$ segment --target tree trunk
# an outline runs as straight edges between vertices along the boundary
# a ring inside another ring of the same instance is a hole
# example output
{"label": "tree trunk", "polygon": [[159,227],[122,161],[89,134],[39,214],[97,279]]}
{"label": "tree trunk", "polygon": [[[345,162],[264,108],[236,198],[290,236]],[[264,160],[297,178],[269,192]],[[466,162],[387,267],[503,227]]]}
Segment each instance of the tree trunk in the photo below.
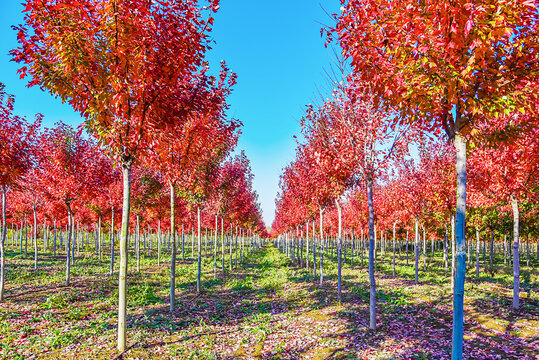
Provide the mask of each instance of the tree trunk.
{"label": "tree trunk", "polygon": [[426,263],[427,251],[426,234],[425,228],[422,224],[423,236],[423,269],[426,270]]}
{"label": "tree trunk", "polygon": [[6,259],[5,258],[5,250],[6,226],[6,213],[7,193],[7,189],[5,183],[2,187],[2,233],[0,243],[0,302],[3,302],[4,298],[5,274]]}
{"label": "tree trunk", "polygon": [[490,264],[490,272],[493,273],[494,271],[493,263],[493,259],[494,253],[493,255],[494,248],[493,250],[494,242],[494,231],[495,230],[491,229],[491,239],[489,248]]}
{"label": "tree trunk", "polygon": [[33,209],[33,233],[34,253],[34,270],[37,270],[38,256],[37,232],[37,206],[38,205],[34,204]]}
{"label": "tree trunk", "polygon": [[214,251],[214,279],[216,278],[217,274],[217,246],[218,226],[218,216],[216,213],[215,218],[215,224],[214,243],[213,249]]}
{"label": "tree trunk", "polygon": [[114,219],[115,215],[115,211],[114,206],[112,206],[111,225],[111,230],[109,235],[110,243],[111,260],[110,265],[110,277],[112,277],[114,273],[114,252],[115,232]]}
{"label": "tree trunk", "polygon": [[374,227],[374,219],[373,188],[373,181],[371,178],[367,178],[367,192],[368,200],[369,222],[369,272],[370,294],[370,320],[369,325],[370,329],[375,330],[376,328],[376,284],[375,280],[374,267],[374,248],[375,244],[374,239],[375,234]]}
{"label": "tree trunk", "polygon": [[222,215],[221,220],[221,249],[222,261],[221,259],[222,271],[222,272],[224,276],[225,268],[225,251],[224,244],[225,240],[224,229],[224,219]]}
{"label": "tree trunk", "polygon": [[158,267],[160,264],[161,246],[161,218],[159,218],[158,221],[158,227],[156,240],[157,242],[157,253]]}
{"label": "tree trunk", "polygon": [[513,276],[514,280],[513,293],[513,309],[519,309],[519,303],[520,269],[519,239],[519,212],[518,201],[515,195],[511,194],[511,204],[513,215],[513,240],[514,238],[513,247]]}
{"label": "tree trunk", "polygon": [[175,193],[174,184],[170,182],[170,206],[171,214],[170,212],[171,230],[171,252],[170,275],[170,313],[173,314],[175,307],[175,276],[176,254],[176,238],[175,215]]}
{"label": "tree trunk", "polygon": [[310,255],[309,248],[309,221],[307,221],[306,224],[306,267],[308,273],[309,271],[309,259]]}
{"label": "tree trunk", "polygon": [[54,257],[56,257],[57,241],[57,231],[56,222],[56,218],[54,218],[54,230],[53,247],[53,253]]}
{"label": "tree trunk", "polygon": [[140,272],[140,217],[138,213],[136,216],[136,227],[135,242],[136,260],[137,272]]}
{"label": "tree trunk", "polygon": [[444,253],[443,253],[445,269],[447,272],[448,268],[448,227],[446,223],[445,229],[444,242],[443,241],[444,250],[443,248]]}
{"label": "tree trunk", "polygon": [[66,243],[67,256],[66,257],[66,271],[65,286],[69,286],[70,282],[70,270],[71,264],[70,262],[71,258],[70,254],[71,248],[70,243],[71,245],[71,237],[73,225],[73,220],[70,202],[67,202],[66,205],[68,212],[68,231]]}
{"label": "tree trunk", "polygon": [[464,316],[463,312],[465,273],[466,266],[465,232],[466,194],[466,158],[467,146],[465,137],[457,133],[454,140],[454,145],[456,149],[457,194],[455,225],[456,251],[455,285],[453,311],[453,327],[452,356],[453,360],[462,359],[463,355],[463,324]]}
{"label": "tree trunk", "polygon": [[319,208],[320,216],[320,286],[324,285],[323,284],[323,268],[324,248],[323,227],[323,211],[321,207]]}
{"label": "tree trunk", "polygon": [[452,254],[451,275],[451,288],[453,293],[455,289],[455,266],[456,268],[455,261],[456,257],[455,256],[455,247],[456,249],[455,242],[455,217],[456,216],[452,215],[451,220],[451,227],[452,231],[451,236],[451,248]]}
{"label": "tree trunk", "polygon": [[182,262],[185,262],[185,236],[184,225],[182,222]]}
{"label": "tree trunk", "polygon": [[24,228],[25,246],[25,259],[27,256],[27,242],[28,234],[27,214],[25,214],[24,219]]}
{"label": "tree trunk", "polygon": [[230,237],[228,242],[229,248],[229,270],[231,273],[233,264],[232,247],[232,242],[234,234],[233,233],[233,226],[231,222],[230,227]]}
{"label": "tree trunk", "polygon": [[102,216],[103,215],[99,214],[98,221],[98,250],[99,260],[101,263],[102,259],[102,237],[101,220]]}
{"label": "tree trunk", "polygon": [[419,218],[415,217],[415,227],[414,225],[415,233],[414,247],[415,261],[415,284],[418,284],[418,273],[419,253],[419,237],[420,239],[419,230],[418,219]]}
{"label": "tree trunk", "polygon": [[[200,206],[197,207],[197,208],[198,240],[198,248],[197,269],[197,293],[201,292],[200,291],[201,285],[201,213]],[[237,260],[237,241],[236,243],[236,262]]]}
{"label": "tree trunk", "polygon": [[313,251],[313,276],[316,277],[316,263],[317,265],[316,256],[316,246],[315,227],[315,219],[313,219],[312,227]]}
{"label": "tree trunk", "polygon": [[406,237],[406,264],[408,267],[409,263],[409,230],[407,230]]}
{"label": "tree trunk", "polygon": [[131,175],[132,161],[122,162],[123,188],[122,221],[122,233],[119,246],[120,252],[119,277],[119,296],[118,327],[118,349],[120,352],[124,352],[126,348],[126,325],[127,299],[126,294],[128,262],[129,219],[130,211]]}
{"label": "tree trunk", "polygon": [[238,228],[236,225],[236,228],[234,240],[234,258],[235,256],[234,263],[234,267],[237,267],[238,265]]}
{"label": "tree trunk", "polygon": [[396,222],[394,222],[393,227],[393,257],[392,261],[393,269],[393,275],[395,278],[396,274],[395,264],[396,248]]}
{"label": "tree trunk", "polygon": [[342,258],[341,260],[342,252],[342,211],[341,206],[337,198],[335,201],[337,209],[338,215],[338,239],[337,246],[338,268],[338,281],[337,285],[338,289],[338,299],[340,305],[342,296],[342,280],[341,276],[342,270]]}
{"label": "tree trunk", "polygon": [[479,274],[480,267],[480,233],[479,228],[476,227],[476,276],[479,281],[480,273]]}

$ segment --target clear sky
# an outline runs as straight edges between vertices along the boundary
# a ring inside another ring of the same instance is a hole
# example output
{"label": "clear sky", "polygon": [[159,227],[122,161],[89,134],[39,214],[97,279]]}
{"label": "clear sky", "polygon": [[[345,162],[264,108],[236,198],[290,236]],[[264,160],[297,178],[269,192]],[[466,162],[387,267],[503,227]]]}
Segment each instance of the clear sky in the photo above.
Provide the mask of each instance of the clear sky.
{"label": "clear sky", "polygon": [[[216,68],[221,59],[226,61],[230,68],[238,74],[238,83],[229,99],[231,107],[229,115],[239,119],[244,123],[243,132],[238,145],[238,150],[244,150],[250,160],[255,177],[254,186],[259,195],[265,221],[268,226],[273,222],[279,178],[283,167],[293,160],[296,143],[292,136],[299,133],[299,122],[305,106],[318,98],[318,89],[324,87],[326,77],[324,71],[329,69],[332,59],[332,50],[324,47],[325,39],[320,34],[320,29],[325,25],[334,25],[328,14],[337,13],[341,3],[337,0],[221,0],[221,7],[216,15],[212,36],[215,42],[208,56],[211,64]],[[82,120],[69,106],[43,92],[37,87],[27,89],[25,80],[20,80],[16,72],[18,65],[10,61],[9,50],[17,46],[15,31],[11,30],[11,25],[23,23],[21,0],[0,0],[0,81],[6,84],[7,91],[16,96],[16,113],[31,118],[37,113],[43,113],[45,126],[51,126],[59,120],[75,125],[80,124]]]}

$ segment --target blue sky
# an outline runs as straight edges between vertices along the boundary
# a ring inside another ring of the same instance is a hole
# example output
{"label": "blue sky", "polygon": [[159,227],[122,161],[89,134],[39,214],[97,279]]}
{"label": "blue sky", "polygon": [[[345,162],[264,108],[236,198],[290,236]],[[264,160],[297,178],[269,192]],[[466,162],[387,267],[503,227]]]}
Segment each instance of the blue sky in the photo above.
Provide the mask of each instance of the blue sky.
{"label": "blue sky", "polygon": [[[340,4],[338,0],[273,0],[267,1],[221,0],[221,7],[216,15],[212,36],[215,42],[208,57],[214,68],[218,66],[220,60],[225,60],[231,69],[238,74],[238,83],[229,99],[230,107],[229,115],[239,119],[244,123],[243,132],[238,145],[238,150],[244,150],[250,160],[255,177],[254,186],[259,195],[266,224],[270,226],[274,216],[274,203],[282,168],[292,161],[296,144],[292,136],[299,133],[299,121],[303,113],[304,106],[318,100],[318,88],[323,88],[326,83],[324,71],[329,69],[333,57],[332,50],[324,47],[325,38],[321,38],[320,31],[323,25],[333,25],[332,20],[326,13],[332,14],[338,11]],[[26,81],[20,80],[16,72],[18,65],[10,61],[8,51],[17,46],[16,33],[10,27],[23,21],[21,1],[2,0],[2,10],[0,14],[0,81],[6,84],[7,91],[16,96],[16,112],[31,119],[38,112],[45,116],[44,126],[51,126],[59,120],[75,125],[80,124],[82,118],[66,104],[35,87],[29,89],[25,87]]]}

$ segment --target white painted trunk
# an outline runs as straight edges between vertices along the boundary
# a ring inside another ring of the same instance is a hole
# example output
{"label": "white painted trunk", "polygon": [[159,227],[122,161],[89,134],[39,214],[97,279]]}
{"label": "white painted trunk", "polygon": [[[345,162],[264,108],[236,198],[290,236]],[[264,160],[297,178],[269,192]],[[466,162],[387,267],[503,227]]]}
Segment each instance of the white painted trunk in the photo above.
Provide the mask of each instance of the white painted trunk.
{"label": "white painted trunk", "polygon": [[514,281],[513,290],[513,309],[519,309],[519,305],[520,267],[519,240],[519,212],[518,201],[515,195],[511,195],[511,204],[513,215],[513,277]]}
{"label": "white painted trunk", "polygon": [[120,253],[119,276],[118,329],[118,339],[117,347],[120,352],[124,352],[126,348],[126,335],[127,295],[126,297],[127,285],[128,257],[129,225],[131,181],[131,162],[122,164],[123,186],[122,222],[122,232],[119,247]]}

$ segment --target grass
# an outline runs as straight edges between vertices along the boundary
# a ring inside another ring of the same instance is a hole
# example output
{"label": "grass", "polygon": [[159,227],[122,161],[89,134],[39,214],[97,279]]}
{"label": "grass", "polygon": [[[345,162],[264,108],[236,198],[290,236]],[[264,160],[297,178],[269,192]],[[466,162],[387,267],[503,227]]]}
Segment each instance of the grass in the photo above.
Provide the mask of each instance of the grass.
{"label": "grass", "polygon": [[[196,294],[196,261],[178,261],[176,276],[176,312],[169,313],[170,259],[163,248],[161,265],[157,264],[155,252],[141,254],[141,272],[136,272],[136,258],[130,254],[128,286],[128,340],[130,348],[122,358],[238,359],[265,358],[413,359],[449,359],[451,341],[451,286],[439,252],[419,274],[420,284],[414,284],[413,261],[407,267],[404,257],[397,259],[394,278],[390,254],[379,256],[376,268],[377,288],[377,331],[368,330],[369,287],[366,263],[361,266],[357,255],[351,267],[349,253],[343,268],[343,297],[341,303],[336,302],[336,256],[324,255],[324,285],[319,287],[319,270],[315,278],[312,269],[300,268],[269,242],[263,248],[247,255],[242,263],[230,272],[227,252],[224,275],[219,268],[214,279],[213,258],[203,258],[202,293]],[[39,269],[33,271],[33,252],[26,257],[10,247],[8,253],[7,300],[0,304],[0,357],[12,359],[35,357],[47,359],[70,358],[110,359],[116,357],[117,273],[110,279],[107,253],[100,262],[93,251],[76,256],[71,286],[64,287],[65,255],[52,256],[40,254]],[[472,358],[533,359],[539,355],[535,345],[539,340],[539,311],[537,261],[534,257],[530,268],[523,267],[522,277],[532,297],[522,294],[520,311],[511,310],[512,271],[497,257],[498,271],[492,276],[482,268],[481,277],[476,281],[474,266],[468,270],[465,298],[465,352]]]}

